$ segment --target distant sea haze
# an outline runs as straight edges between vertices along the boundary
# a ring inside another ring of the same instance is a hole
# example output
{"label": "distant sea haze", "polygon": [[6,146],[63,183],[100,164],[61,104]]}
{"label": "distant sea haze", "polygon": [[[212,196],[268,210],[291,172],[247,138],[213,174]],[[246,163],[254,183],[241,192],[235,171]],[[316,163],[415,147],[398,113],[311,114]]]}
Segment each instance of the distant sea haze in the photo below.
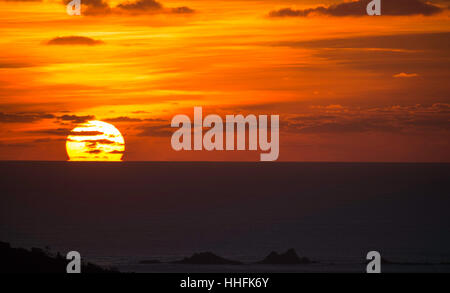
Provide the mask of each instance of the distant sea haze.
{"label": "distant sea haze", "polygon": [[[79,251],[83,258],[101,265],[117,267],[120,271],[153,272],[216,271],[293,272],[365,272],[365,255],[372,250],[379,251],[383,258],[397,264],[383,265],[385,271],[431,271],[450,272],[450,250],[450,189],[449,184],[450,164],[346,163],[230,163],[128,162],[117,163],[73,162],[0,162],[0,179],[2,191],[0,198],[0,240],[9,242],[16,247],[48,247],[55,252],[66,253],[71,250]],[[314,263],[288,266],[284,265],[256,264],[272,251],[282,252],[294,248],[299,256],[309,258]],[[244,263],[243,265],[199,265],[170,263],[201,252],[211,252],[221,257]],[[164,263],[145,263],[145,260],[157,260]]]}

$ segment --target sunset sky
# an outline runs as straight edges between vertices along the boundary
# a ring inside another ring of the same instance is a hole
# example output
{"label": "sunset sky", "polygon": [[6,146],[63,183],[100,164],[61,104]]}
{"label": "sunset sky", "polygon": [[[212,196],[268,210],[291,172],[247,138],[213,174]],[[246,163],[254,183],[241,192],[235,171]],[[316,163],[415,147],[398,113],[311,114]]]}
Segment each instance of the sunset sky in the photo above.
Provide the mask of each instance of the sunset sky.
{"label": "sunset sky", "polygon": [[113,124],[125,138],[124,160],[210,160],[214,161],[235,160],[259,161],[259,152],[174,152],[170,144],[170,121],[174,115],[183,113],[192,116],[194,106],[202,106],[205,114],[255,114],[280,115],[280,161],[412,161],[450,162],[450,1],[382,0],[382,17],[365,16],[365,3],[342,3],[347,1],[277,0],[264,1],[242,0],[161,0],[115,1],[83,0],[82,16],[68,16],[62,0],[40,1],[0,0],[0,160],[67,160],[66,140],[71,130],[81,123],[91,120],[99,120]]}

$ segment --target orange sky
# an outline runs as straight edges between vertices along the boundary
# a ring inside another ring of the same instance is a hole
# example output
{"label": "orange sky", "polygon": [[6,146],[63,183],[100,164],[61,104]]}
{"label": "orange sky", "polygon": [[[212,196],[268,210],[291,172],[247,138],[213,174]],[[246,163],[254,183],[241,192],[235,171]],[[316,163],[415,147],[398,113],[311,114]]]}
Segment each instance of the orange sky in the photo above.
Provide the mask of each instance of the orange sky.
{"label": "orange sky", "polygon": [[155,6],[152,0],[141,0],[134,7],[124,1],[112,1],[102,7],[99,0],[82,0],[85,16],[67,16],[62,1],[0,1],[0,160],[67,160],[65,141],[69,132],[77,123],[95,119],[112,123],[121,131],[126,143],[125,160],[259,160],[259,152],[174,152],[170,144],[170,120],[174,115],[184,113],[192,116],[193,106],[202,106],[206,114],[280,114],[280,161],[450,161],[450,75],[450,24],[446,1],[431,1],[441,11],[429,13],[420,9],[401,15],[374,17],[351,15],[344,16],[314,12],[305,16],[269,16],[270,12],[288,8],[295,14],[303,13],[305,9],[340,3],[344,1],[245,1],[241,0],[205,1],[195,0],[161,1]]}

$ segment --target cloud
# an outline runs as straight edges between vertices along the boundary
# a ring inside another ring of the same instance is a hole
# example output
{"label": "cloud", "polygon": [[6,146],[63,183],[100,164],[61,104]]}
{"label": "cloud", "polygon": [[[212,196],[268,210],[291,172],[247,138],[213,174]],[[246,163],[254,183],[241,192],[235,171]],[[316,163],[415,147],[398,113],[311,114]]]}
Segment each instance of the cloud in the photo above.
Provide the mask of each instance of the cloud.
{"label": "cloud", "polygon": [[291,8],[285,8],[278,10],[276,10],[269,12],[269,16],[272,17],[305,17],[309,15],[311,13],[316,10],[323,9],[323,7],[319,7],[314,9],[296,10]]}
{"label": "cloud", "polygon": [[147,119],[143,119],[143,121],[154,122],[166,122],[168,121],[163,119],[157,118],[145,118]]}
{"label": "cloud", "polygon": [[102,135],[105,133],[98,131],[71,131],[69,134],[69,135],[74,136],[95,136]]}
{"label": "cloud", "polygon": [[60,120],[65,121],[69,121],[75,123],[82,123],[86,122],[90,120],[94,120],[95,118],[95,116],[91,115],[82,116],[72,115],[64,115],[57,118]]}
{"label": "cloud", "polygon": [[[102,0],[82,0],[81,3],[82,6],[81,10],[83,15],[91,16],[94,15],[104,15],[108,14],[112,12],[110,7],[108,3]],[[67,5],[72,0],[63,0],[63,5]]]}
{"label": "cloud", "polygon": [[101,144],[116,144],[116,142],[111,140],[105,139],[99,139],[97,140],[83,140],[82,142],[90,143]]}
{"label": "cloud", "polygon": [[129,122],[164,122],[167,121],[159,118],[148,118],[142,119],[138,118],[134,118],[126,116],[121,116],[119,117],[109,118],[103,119],[103,121],[112,123]]}
{"label": "cloud", "polygon": [[282,130],[289,133],[308,133],[312,134],[329,133],[352,133],[375,132],[388,132],[405,133],[422,131],[427,132],[431,130],[436,131],[450,131],[450,104],[442,103],[437,103],[427,106],[423,105],[397,106],[393,106],[377,108],[344,107],[340,109],[331,109],[326,106],[311,107],[313,113],[303,114],[298,114],[294,116],[283,119],[281,126]]}
{"label": "cloud", "polygon": [[141,131],[136,135],[140,136],[159,137],[168,137],[172,136],[172,135],[175,130],[170,127],[170,125],[147,125],[145,126],[138,127]]}
{"label": "cloud", "polygon": [[21,148],[32,147],[33,145],[33,143],[31,142],[12,142],[10,143],[0,142],[0,147],[7,148]]}
{"label": "cloud", "polygon": [[[298,10],[291,8],[285,8],[278,10],[271,11],[269,14],[270,17],[306,17],[314,15],[325,15],[341,17],[342,16],[362,16],[367,15],[366,10],[367,4],[372,0],[359,0],[357,1],[353,1],[336,4],[327,7],[323,6],[312,8]],[[396,16],[413,15],[421,15],[430,16],[442,12],[443,8],[424,0],[383,0],[381,6],[381,11],[382,15],[392,15]]]}
{"label": "cloud", "polygon": [[408,73],[403,72],[393,75],[394,78],[405,78],[418,77],[419,75],[415,73],[410,73],[410,74]]}
{"label": "cloud", "polygon": [[373,49],[373,48],[417,50],[445,50],[447,53],[447,49],[450,44],[450,32],[441,32],[437,33],[424,33],[402,34],[384,35],[364,36],[360,36],[344,38],[333,38],[305,41],[289,41],[271,44],[277,46],[300,47],[309,48],[322,48],[326,49],[333,48],[350,48],[354,49],[359,48]]}
{"label": "cloud", "polygon": [[112,154],[123,154],[124,152],[125,151],[114,150],[107,153]]}
{"label": "cloud", "polygon": [[41,143],[60,142],[67,141],[64,139],[59,139],[61,138],[56,139],[46,138],[37,138],[39,139],[34,139],[30,141],[16,142],[0,142],[0,147],[9,148],[22,148],[35,147],[37,143],[38,144]]}
{"label": "cloud", "polygon": [[90,154],[98,154],[104,151],[97,149],[96,150],[92,150],[86,151]]}
{"label": "cloud", "polygon": [[104,44],[104,42],[99,40],[95,40],[91,38],[87,37],[79,36],[66,36],[64,37],[58,37],[54,38],[47,42],[48,45],[83,45],[92,46],[97,45]]}
{"label": "cloud", "polygon": [[58,129],[49,129],[35,130],[27,131],[27,133],[34,134],[50,135],[57,136],[66,136],[70,133],[70,129],[60,128],[56,128]]}
{"label": "cloud", "polygon": [[109,145],[124,145],[108,139],[96,139],[80,140],[68,139],[68,141],[81,143],[85,143],[87,147],[92,148],[96,148],[98,144]]}
{"label": "cloud", "polygon": [[124,116],[120,116],[122,117],[119,117],[103,119],[103,121],[112,123],[119,122],[142,122],[142,119],[137,118],[133,118]]}
{"label": "cloud", "polygon": [[47,138],[41,138],[33,140],[33,143],[40,143],[57,142],[64,142],[67,140],[64,138],[59,138],[55,139]]}
{"label": "cloud", "polygon": [[27,68],[36,66],[36,64],[27,63],[15,62],[4,62],[0,61],[0,69],[4,69],[2,68],[8,69],[12,69]]}
{"label": "cloud", "polygon": [[51,119],[55,117],[53,114],[41,113],[13,113],[11,114],[0,112],[0,123],[28,123],[37,121],[45,119]]}
{"label": "cloud", "polygon": [[184,6],[181,7],[171,8],[170,11],[175,14],[188,14],[193,13],[196,11],[188,7]]}
{"label": "cloud", "polygon": [[267,45],[310,49],[314,57],[328,60],[339,66],[344,66],[377,72],[381,75],[390,77],[401,72],[419,74],[425,76],[432,76],[437,73],[442,76],[442,72],[446,72],[449,65],[448,58],[448,49],[450,45],[450,32],[443,32],[441,33],[422,33],[362,36],[354,36],[346,38],[332,38],[313,40],[296,40],[273,43]]}
{"label": "cloud", "polygon": [[[124,3],[121,3],[113,7],[112,7],[106,2],[102,0],[82,0],[82,14],[88,16],[115,14],[137,15],[138,14],[191,14],[195,12],[195,10],[185,6],[170,8],[166,8],[159,2],[155,0],[146,0],[128,1]],[[69,0],[62,0],[65,5],[71,1]]]}
{"label": "cloud", "polygon": [[127,3],[117,5],[116,8],[132,11],[154,11],[159,10],[163,8],[162,4],[154,0],[137,0],[139,1],[131,2],[125,2]]}

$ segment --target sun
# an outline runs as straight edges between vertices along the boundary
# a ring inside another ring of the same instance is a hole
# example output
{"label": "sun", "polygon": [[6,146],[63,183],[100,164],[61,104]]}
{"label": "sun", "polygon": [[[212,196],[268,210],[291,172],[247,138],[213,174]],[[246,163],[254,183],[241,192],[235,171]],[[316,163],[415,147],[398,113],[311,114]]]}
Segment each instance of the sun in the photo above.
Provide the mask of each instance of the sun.
{"label": "sun", "polygon": [[89,121],[76,126],[67,137],[66,146],[67,153],[69,157],[69,161],[121,161],[125,150],[125,144],[123,136],[118,129],[111,124],[100,121]]}

